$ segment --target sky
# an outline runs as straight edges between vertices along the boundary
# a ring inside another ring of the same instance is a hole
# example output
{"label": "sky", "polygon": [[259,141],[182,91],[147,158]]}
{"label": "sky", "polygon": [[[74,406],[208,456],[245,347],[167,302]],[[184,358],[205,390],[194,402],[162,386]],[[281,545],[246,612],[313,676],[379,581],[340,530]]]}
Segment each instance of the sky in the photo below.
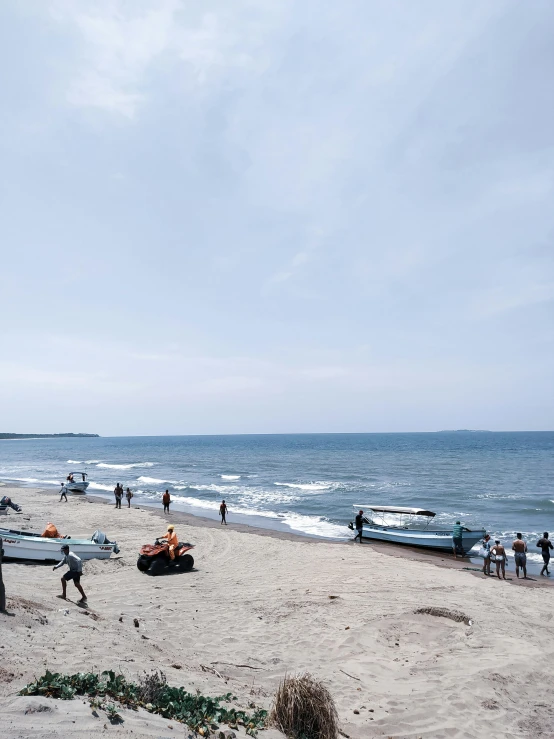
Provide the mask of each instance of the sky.
{"label": "sky", "polygon": [[549,0],[316,0],[2,0],[0,18],[0,432],[95,432],[103,435],[427,431],[443,429],[544,430],[554,428],[554,4]]}

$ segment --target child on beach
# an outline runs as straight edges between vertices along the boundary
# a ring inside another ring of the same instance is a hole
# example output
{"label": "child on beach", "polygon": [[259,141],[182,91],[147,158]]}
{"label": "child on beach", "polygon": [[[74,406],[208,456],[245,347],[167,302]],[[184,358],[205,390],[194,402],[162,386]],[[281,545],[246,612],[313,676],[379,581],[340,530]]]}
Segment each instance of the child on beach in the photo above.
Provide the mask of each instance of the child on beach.
{"label": "child on beach", "polygon": [[131,506],[131,500],[133,496],[133,494],[130,489],[131,488],[127,487],[126,492],[126,497],[128,504],[129,509]]}

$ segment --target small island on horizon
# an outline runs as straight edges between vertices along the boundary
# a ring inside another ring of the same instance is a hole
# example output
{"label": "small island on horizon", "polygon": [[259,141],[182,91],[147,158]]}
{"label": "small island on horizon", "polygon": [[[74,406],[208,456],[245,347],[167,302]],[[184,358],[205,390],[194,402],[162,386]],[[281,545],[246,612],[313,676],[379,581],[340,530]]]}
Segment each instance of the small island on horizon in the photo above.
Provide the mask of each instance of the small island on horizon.
{"label": "small island on horizon", "polygon": [[83,433],[65,433],[43,434],[28,434],[6,433],[0,433],[0,440],[19,439],[30,439],[53,438],[98,438],[99,434]]}
{"label": "small island on horizon", "polygon": [[452,429],[450,430],[441,430],[434,433],[493,433],[489,430],[471,429]]}

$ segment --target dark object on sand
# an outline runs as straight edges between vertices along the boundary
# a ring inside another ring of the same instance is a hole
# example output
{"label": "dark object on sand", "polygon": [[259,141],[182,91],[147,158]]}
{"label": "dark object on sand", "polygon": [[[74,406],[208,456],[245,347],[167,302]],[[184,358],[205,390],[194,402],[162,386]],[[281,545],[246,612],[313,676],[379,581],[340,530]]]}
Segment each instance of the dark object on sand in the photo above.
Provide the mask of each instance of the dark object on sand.
{"label": "dark object on sand", "polygon": [[460,623],[462,622],[471,626],[473,622],[471,618],[465,614],[463,612],[442,607],[429,606],[416,609],[413,613],[418,614],[425,614],[440,617],[447,618]]}
{"label": "dark object on sand", "polygon": [[2,538],[0,536],[0,612],[5,612],[6,608],[6,603],[5,588],[3,583],[2,568],[2,562],[3,550],[2,546],[3,542]]}
{"label": "dark object on sand", "polygon": [[288,737],[307,739],[336,739],[338,732],[338,715],[333,699],[326,687],[312,676],[307,673],[301,676],[285,677],[279,686],[269,718],[269,722],[275,725]]}
{"label": "dark object on sand", "polygon": [[15,512],[20,513],[22,512],[22,507],[12,501],[10,497],[4,495],[0,500],[0,513],[4,514],[7,513],[7,509],[10,508],[14,510]]}
{"label": "dark object on sand", "polygon": [[156,539],[155,544],[151,545],[147,544],[142,547],[137,562],[137,567],[140,571],[149,573],[154,576],[160,575],[170,569],[178,569],[182,571],[191,571],[194,565],[194,560],[191,554],[187,553],[193,548],[193,545],[188,543],[179,543],[175,550],[175,555],[174,560],[170,558],[168,542],[162,540]]}

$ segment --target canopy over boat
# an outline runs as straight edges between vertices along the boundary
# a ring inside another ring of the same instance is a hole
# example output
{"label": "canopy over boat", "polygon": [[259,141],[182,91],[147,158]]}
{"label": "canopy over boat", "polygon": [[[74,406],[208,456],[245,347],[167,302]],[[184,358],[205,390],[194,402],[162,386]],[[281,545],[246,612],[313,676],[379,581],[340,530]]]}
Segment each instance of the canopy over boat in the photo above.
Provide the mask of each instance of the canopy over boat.
{"label": "canopy over boat", "polygon": [[402,514],[435,517],[436,513],[418,508],[389,506],[357,505],[352,506],[359,510],[368,509],[374,512]]}

